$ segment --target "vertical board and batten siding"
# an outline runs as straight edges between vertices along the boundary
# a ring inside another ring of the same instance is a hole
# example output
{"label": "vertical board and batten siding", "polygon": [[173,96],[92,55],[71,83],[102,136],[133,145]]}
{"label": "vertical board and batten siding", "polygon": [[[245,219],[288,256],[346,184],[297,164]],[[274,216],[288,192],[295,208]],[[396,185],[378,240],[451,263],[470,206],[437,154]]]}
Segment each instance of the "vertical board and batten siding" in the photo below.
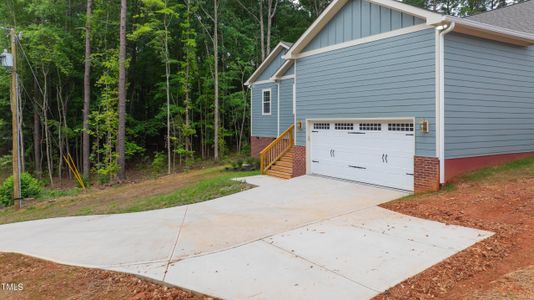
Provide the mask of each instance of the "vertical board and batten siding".
{"label": "vertical board and batten siding", "polygon": [[304,50],[304,52],[353,40],[365,37],[395,30],[423,23],[426,21],[408,14],[370,3],[364,0],[350,0],[322,30],[310,43]]}
{"label": "vertical board and batten siding", "polygon": [[280,133],[284,132],[289,126],[293,124],[294,120],[293,111],[293,79],[287,79],[281,80],[279,85],[280,91]]}
{"label": "vertical board and batten siding", "polygon": [[[435,157],[435,33],[433,29],[424,30],[302,58],[297,61],[297,89],[296,94],[297,120],[320,118],[380,118],[415,117],[417,122],[424,118],[430,121],[430,133],[422,134],[416,130],[416,155]],[[306,129],[297,130],[297,143],[305,146]]]}
{"label": "vertical board and batten siding", "polygon": [[444,50],[445,96],[445,158],[454,158],[534,151],[534,47],[521,47],[467,36],[455,33],[451,33],[445,36]]}
{"label": "vertical board and batten siding", "polygon": [[[265,83],[263,84],[254,84],[251,89],[252,96],[251,111],[252,123],[251,136],[266,137],[277,137],[277,115],[278,101],[277,97],[278,93],[278,88],[276,83]],[[271,115],[262,115],[262,89],[271,88]]]}

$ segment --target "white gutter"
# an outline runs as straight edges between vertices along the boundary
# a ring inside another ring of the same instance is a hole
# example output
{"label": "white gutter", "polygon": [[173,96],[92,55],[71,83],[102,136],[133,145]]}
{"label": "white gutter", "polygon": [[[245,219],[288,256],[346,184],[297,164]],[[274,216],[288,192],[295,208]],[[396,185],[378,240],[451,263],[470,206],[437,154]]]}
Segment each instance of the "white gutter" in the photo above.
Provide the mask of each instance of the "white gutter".
{"label": "white gutter", "polygon": [[450,16],[445,16],[444,20],[452,24],[453,23],[463,26],[487,32],[496,34],[505,37],[518,39],[530,44],[534,44],[534,34],[505,28],[484,23],[463,18],[454,17]]}
{"label": "white gutter", "polygon": [[437,71],[436,78],[436,87],[437,91],[436,95],[437,99],[436,107],[437,115],[436,123],[437,147],[436,151],[439,159],[440,169],[440,183],[445,184],[445,157],[444,153],[445,147],[445,111],[444,80],[445,75],[444,70],[444,36],[455,29],[455,22],[451,22],[445,29],[441,29],[435,28],[438,30],[436,42],[437,51],[436,56],[436,67]]}

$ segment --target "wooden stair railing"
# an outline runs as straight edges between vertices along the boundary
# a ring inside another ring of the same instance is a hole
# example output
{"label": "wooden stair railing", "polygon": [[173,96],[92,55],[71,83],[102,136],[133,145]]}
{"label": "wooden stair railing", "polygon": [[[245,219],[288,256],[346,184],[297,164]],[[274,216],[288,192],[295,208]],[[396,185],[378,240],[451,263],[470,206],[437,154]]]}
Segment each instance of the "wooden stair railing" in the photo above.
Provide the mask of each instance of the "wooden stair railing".
{"label": "wooden stair railing", "polygon": [[294,143],[294,125],[291,125],[288,129],[284,131],[281,135],[260,152],[260,166],[261,174],[265,174],[273,164],[277,161],[287,152],[291,149]]}

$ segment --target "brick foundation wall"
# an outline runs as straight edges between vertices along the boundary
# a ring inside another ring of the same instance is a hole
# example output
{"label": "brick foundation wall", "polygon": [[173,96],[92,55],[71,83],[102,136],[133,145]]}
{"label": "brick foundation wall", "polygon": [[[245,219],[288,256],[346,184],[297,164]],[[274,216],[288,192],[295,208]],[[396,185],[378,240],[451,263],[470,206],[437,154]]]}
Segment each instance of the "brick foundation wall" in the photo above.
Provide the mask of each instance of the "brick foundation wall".
{"label": "brick foundation wall", "polygon": [[305,146],[301,146],[295,145],[293,148],[293,177],[301,176],[306,174],[306,148]]}
{"label": "brick foundation wall", "polygon": [[416,193],[434,191],[438,191],[440,187],[440,168],[439,159],[434,157],[430,157],[414,156],[414,192]]}
{"label": "brick foundation wall", "polygon": [[534,152],[525,152],[527,153],[504,154],[473,157],[450,159],[445,159],[445,181],[448,182],[455,177],[471,171],[472,171],[486,167],[494,166],[515,160],[528,157],[534,156]]}
{"label": "brick foundation wall", "polygon": [[251,146],[251,156],[257,158],[259,158],[259,153],[272,142],[276,138],[272,137],[263,137],[251,136],[250,140]]}

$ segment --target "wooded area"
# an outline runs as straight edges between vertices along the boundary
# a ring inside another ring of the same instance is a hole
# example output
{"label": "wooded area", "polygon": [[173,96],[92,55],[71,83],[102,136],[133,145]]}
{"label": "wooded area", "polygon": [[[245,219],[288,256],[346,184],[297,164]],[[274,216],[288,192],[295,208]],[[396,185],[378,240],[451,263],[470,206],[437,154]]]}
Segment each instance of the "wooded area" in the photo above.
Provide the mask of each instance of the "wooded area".
{"label": "wooded area", "polygon": [[[327,0],[25,0],[5,0],[0,3],[0,27],[15,28],[20,34],[18,69],[20,79],[23,143],[23,167],[53,185],[56,178],[63,178],[68,171],[62,157],[69,152],[86,177],[94,173],[101,182],[125,179],[126,168],[140,162],[160,159],[169,174],[197,159],[218,159],[232,152],[248,153],[250,92],[243,83],[280,40],[294,42],[328,4]],[[465,15],[500,7],[511,3],[505,0],[408,0],[404,2],[453,15]],[[10,71],[2,68],[0,72],[0,164],[9,167],[11,162],[11,116],[9,102]],[[0,49],[9,48],[8,31],[1,31]]]}

